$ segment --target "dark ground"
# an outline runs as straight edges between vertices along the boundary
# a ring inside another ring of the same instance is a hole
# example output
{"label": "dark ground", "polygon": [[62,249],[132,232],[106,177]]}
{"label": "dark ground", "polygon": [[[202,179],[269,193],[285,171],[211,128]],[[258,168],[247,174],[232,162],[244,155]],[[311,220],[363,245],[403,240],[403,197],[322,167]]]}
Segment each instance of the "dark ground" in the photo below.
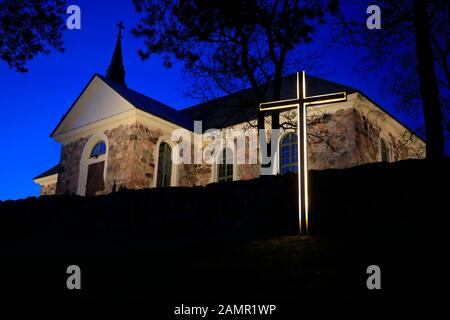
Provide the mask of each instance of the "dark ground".
{"label": "dark ground", "polygon": [[[372,164],[344,170],[329,170],[310,173],[311,235],[303,237],[296,235],[296,177],[289,175],[213,185],[206,187],[126,191],[102,197],[88,198],[67,195],[0,202],[1,292],[6,298],[16,300],[85,301],[143,301],[165,315],[170,315],[177,304],[269,303],[278,305],[281,311],[295,312],[311,302],[338,300],[353,304],[412,300],[447,301],[450,296],[450,217],[448,202],[449,161],[438,164],[415,160],[389,164]],[[66,267],[72,264],[80,265],[82,272],[82,290],[70,292],[66,287]],[[366,268],[373,263],[381,268],[381,290],[368,290],[366,286]]]}

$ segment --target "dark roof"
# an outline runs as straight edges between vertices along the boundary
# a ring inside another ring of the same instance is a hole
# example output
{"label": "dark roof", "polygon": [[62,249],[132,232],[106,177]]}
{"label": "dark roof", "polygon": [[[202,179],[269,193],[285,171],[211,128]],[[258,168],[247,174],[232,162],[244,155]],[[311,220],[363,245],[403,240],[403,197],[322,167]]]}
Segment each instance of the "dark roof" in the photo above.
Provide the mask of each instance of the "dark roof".
{"label": "dark roof", "polygon": [[112,81],[101,75],[97,74],[97,76],[110,86],[113,89],[135,107],[141,110],[149,113],[168,121],[181,126],[188,129],[193,130],[193,122],[192,118],[185,114],[167,105],[146,96],[125,86],[124,86]]}
{"label": "dark roof", "polygon": [[33,178],[33,180],[38,179],[49,176],[53,175],[58,173],[59,167],[60,165],[58,164],[46,171]]}
{"label": "dark roof", "polygon": [[[233,94],[225,96],[186,108],[181,111],[196,120],[202,120],[202,129],[205,130],[212,128],[222,128],[256,119],[257,117],[258,107],[251,89],[246,89]],[[307,84],[306,93],[309,96],[326,94],[340,92],[346,92],[347,94],[358,93],[379,108],[407,130],[412,131],[404,123],[394,117],[391,113],[369,98],[368,96],[358,89],[306,74],[306,80]],[[282,79],[280,100],[292,99],[296,97],[297,84],[296,73],[287,76]],[[270,83],[267,87],[266,93],[262,102],[271,101],[273,100],[271,96],[272,86]],[[425,142],[420,136],[416,136],[421,140]]]}
{"label": "dark roof", "polygon": [[[251,89],[246,89],[236,93],[189,107],[180,111],[196,120],[202,120],[204,129],[225,127],[255,119],[256,119],[258,110],[256,100]],[[306,76],[307,86],[307,95],[318,95],[345,91],[348,95],[359,91],[356,89],[337,83],[308,75]],[[282,79],[280,100],[296,98],[297,90],[297,81],[296,74],[292,74]],[[271,101],[272,84],[268,84],[266,92],[263,101]]]}

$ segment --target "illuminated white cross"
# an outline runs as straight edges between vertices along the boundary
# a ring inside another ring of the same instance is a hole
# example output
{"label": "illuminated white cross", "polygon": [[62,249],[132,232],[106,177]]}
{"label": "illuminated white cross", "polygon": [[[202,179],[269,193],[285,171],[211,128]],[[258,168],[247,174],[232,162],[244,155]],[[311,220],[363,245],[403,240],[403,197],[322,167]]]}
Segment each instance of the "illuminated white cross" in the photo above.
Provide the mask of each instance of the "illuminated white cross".
{"label": "illuminated white cross", "polygon": [[260,104],[260,112],[272,110],[285,110],[293,108],[297,108],[297,124],[298,128],[297,133],[298,188],[299,226],[299,233],[308,234],[308,196],[307,159],[307,124],[306,107],[313,105],[320,105],[348,100],[345,92],[334,93],[312,96],[306,96],[306,75],[303,70],[301,73],[297,72],[297,98],[295,99],[268,102]]}

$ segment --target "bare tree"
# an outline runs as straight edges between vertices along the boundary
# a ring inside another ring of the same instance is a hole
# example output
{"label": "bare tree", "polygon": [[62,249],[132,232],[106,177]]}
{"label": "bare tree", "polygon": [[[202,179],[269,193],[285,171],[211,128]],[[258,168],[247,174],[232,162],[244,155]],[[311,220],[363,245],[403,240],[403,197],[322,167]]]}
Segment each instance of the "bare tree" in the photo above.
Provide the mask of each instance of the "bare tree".
{"label": "bare tree", "polygon": [[[152,54],[164,54],[166,66],[171,66],[173,58],[183,61],[189,77],[195,81],[202,89],[198,90],[213,95],[218,92],[230,94],[249,87],[252,92],[252,103],[258,105],[266,94],[270,84],[272,99],[280,99],[282,77],[289,71],[285,69],[295,60],[298,69],[300,61],[296,60],[300,45],[311,42],[317,26],[324,21],[327,12],[335,13],[338,9],[337,1],[261,0],[226,1],[188,0],[177,1],[169,0],[158,1],[154,0],[133,0],[136,10],[145,15],[132,33],[144,39],[145,48],[138,53],[144,60]],[[280,126],[279,113],[273,113],[271,122],[274,129]],[[264,129],[264,115],[258,112],[257,128]]]}
{"label": "bare tree", "polygon": [[381,9],[382,15],[382,24],[380,30],[370,30],[366,28],[364,13],[368,3],[360,1],[352,4],[358,6],[358,16],[353,17],[342,14],[341,21],[340,35],[344,44],[358,48],[362,48],[365,53],[364,57],[363,68],[372,72],[377,72],[384,77],[384,89],[388,92],[400,96],[399,103],[402,109],[415,114],[421,107],[423,112],[427,145],[427,159],[441,159],[445,153],[444,134],[448,135],[449,105],[449,74],[448,64],[450,48],[449,36],[450,32],[448,23],[450,6],[449,1],[439,0],[408,0],[394,1],[382,0],[377,2]]}

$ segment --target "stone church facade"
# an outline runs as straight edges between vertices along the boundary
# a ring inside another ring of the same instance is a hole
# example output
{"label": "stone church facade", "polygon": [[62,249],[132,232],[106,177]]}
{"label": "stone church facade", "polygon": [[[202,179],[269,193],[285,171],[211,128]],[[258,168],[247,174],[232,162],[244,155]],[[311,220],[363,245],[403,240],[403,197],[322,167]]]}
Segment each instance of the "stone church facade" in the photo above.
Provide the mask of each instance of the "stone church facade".
{"label": "stone church facade", "polygon": [[[224,131],[229,128],[238,128],[247,130],[256,124],[257,105],[253,101],[249,90],[207,102],[181,110],[177,110],[128,88],[125,84],[125,73],[122,62],[121,41],[119,35],[111,64],[105,76],[95,74],[77,99],[52,132],[51,137],[62,145],[59,164],[34,178],[41,187],[40,195],[66,194],[91,195],[106,194],[122,188],[135,189],[176,186],[201,186],[220,181],[256,179],[261,173],[261,164],[175,164],[169,155],[177,142],[172,141],[171,136],[174,131],[181,128],[187,130],[194,140],[194,120],[202,121],[203,130],[214,128]],[[315,77],[307,77],[309,95],[323,94],[345,90],[348,98],[346,102],[315,106],[308,111],[309,122],[308,141],[308,161],[310,169],[346,168],[367,163],[383,161],[394,161],[424,157],[425,143],[402,124],[373,102],[359,90]],[[282,128],[277,143],[279,147],[273,158],[273,174],[281,174],[296,170],[296,134],[293,129]],[[295,98],[296,79],[294,74],[283,79],[281,99]],[[289,124],[295,115],[295,110],[281,113],[281,123]],[[246,144],[243,151],[247,158],[252,151]],[[237,148],[228,152],[234,157],[240,152]],[[271,136],[270,124],[266,124],[266,133]]]}

